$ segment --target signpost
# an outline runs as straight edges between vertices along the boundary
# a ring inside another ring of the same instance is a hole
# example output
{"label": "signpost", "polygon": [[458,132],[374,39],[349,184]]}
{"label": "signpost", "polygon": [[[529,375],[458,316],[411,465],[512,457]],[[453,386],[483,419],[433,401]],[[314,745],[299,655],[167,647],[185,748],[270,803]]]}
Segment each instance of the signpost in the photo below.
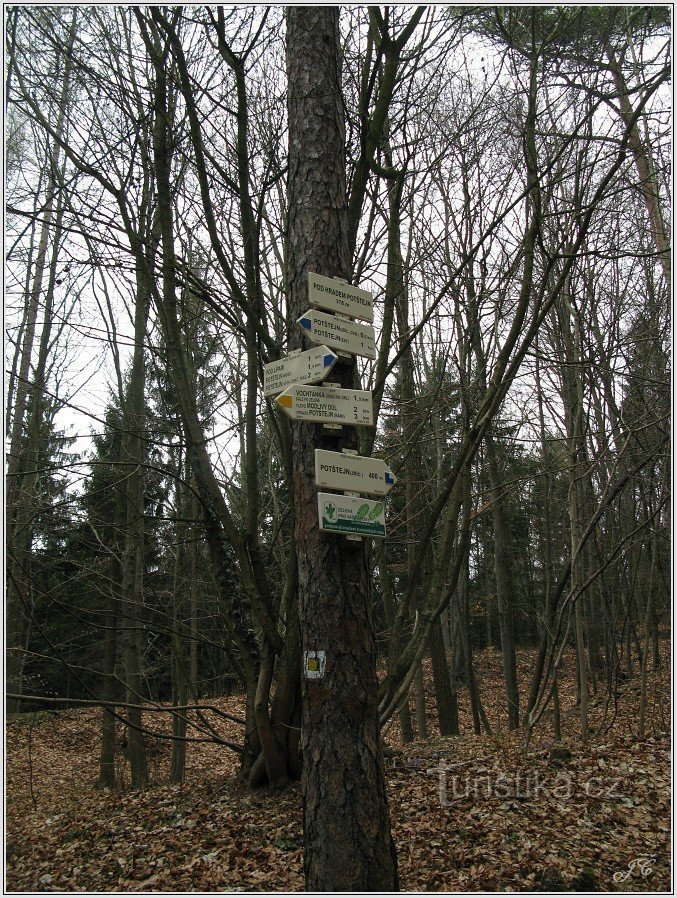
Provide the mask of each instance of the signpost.
{"label": "signpost", "polygon": [[384,506],[383,502],[352,496],[343,496],[336,494],[318,493],[318,511],[320,530],[324,532],[381,538],[386,537]]}
{"label": "signpost", "polygon": [[309,272],[309,302],[314,307],[334,312],[353,318],[358,318],[373,322],[374,318],[373,309],[373,297],[368,291],[348,284],[338,279],[333,279]]}
{"label": "signpost", "polygon": [[307,386],[295,384],[276,397],[276,401],[293,420],[309,422],[333,424],[348,424],[356,426],[374,426],[373,404],[371,391],[351,390],[326,386]]}
{"label": "signpost", "polygon": [[293,384],[314,384],[323,381],[328,375],[338,360],[338,356],[325,346],[321,345],[310,350],[298,353],[264,365],[264,395],[269,396],[279,394]]}
{"label": "signpost", "polygon": [[371,325],[358,323],[338,316],[321,312],[312,309],[296,320],[303,329],[308,339],[315,344],[325,344],[330,348],[354,355],[364,356],[371,359],[376,359],[375,330]]}
{"label": "signpost", "polygon": [[388,494],[396,482],[395,476],[383,460],[361,456],[319,449],[315,449],[315,479],[317,487],[383,496]]}

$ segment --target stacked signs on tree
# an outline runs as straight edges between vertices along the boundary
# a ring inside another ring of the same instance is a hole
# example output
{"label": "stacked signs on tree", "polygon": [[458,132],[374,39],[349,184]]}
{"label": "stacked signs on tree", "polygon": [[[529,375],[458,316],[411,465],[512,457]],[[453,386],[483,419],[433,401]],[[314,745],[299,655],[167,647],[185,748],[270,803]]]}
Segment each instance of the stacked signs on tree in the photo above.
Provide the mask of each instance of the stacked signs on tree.
{"label": "stacked signs on tree", "polygon": [[[363,498],[362,493],[374,496],[386,496],[395,485],[395,475],[381,459],[364,458],[349,450],[331,452],[325,449],[315,449],[315,482],[318,487],[338,491],[331,493],[319,492],[317,498],[320,529],[326,533],[339,533],[351,537],[386,537],[384,502]],[[374,322],[374,308],[371,293],[338,280],[309,272],[308,277],[308,299],[312,307],[297,320],[310,342],[344,355],[359,355],[376,359],[376,334],[372,326],[361,321]],[[373,427],[375,422],[371,392],[366,390],[344,390],[330,385],[309,387],[320,378],[288,384],[276,397],[276,402],[293,420],[322,423],[330,425],[349,424],[359,427]]]}
{"label": "stacked signs on tree", "polygon": [[[373,326],[352,319],[360,319],[373,322],[373,299],[369,292],[335,279],[309,272],[309,301],[312,307],[297,320],[307,337],[317,347],[264,366],[264,395],[275,395],[275,402],[294,420],[329,425],[374,426],[372,391],[343,389],[331,384],[322,384],[338,359],[337,353],[376,358],[375,333]],[[348,449],[338,453],[316,448],[315,455],[316,486],[346,494],[318,492],[318,509],[320,528],[324,532],[342,534],[352,537],[386,537],[384,502],[363,498],[361,494],[385,497],[395,483],[395,477],[384,461],[360,456]]]}

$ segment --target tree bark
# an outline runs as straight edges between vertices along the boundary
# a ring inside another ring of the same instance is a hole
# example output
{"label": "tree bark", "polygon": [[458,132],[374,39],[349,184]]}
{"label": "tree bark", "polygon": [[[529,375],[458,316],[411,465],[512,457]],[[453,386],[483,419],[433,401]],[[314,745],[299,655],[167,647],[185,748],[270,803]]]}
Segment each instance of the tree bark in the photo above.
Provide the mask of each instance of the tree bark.
{"label": "tree bark", "polygon": [[144,430],[145,424],[145,363],[144,350],[149,302],[149,291],[144,270],[137,268],[137,286],[134,331],[134,347],[130,380],[123,410],[123,421],[126,431],[122,440],[122,457],[125,475],[126,515],[126,532],[122,568],[122,634],[127,702],[138,706],[127,710],[127,753],[130,763],[132,788],[143,788],[147,784],[148,774],[143,735],[141,731],[141,711],[138,705],[141,700],[141,629],[139,611],[143,604],[144,562],[144,486],[142,474],[145,452]]}
{"label": "tree bark", "polygon": [[493,527],[494,537],[494,556],[499,625],[501,641],[502,663],[507,702],[509,730],[513,730],[519,728],[519,695],[517,679],[516,653],[512,615],[515,600],[507,528],[502,502],[495,448],[492,435],[489,431],[486,438],[486,451],[491,489]]}
{"label": "tree bark", "polygon": [[668,295],[671,295],[671,259],[669,235],[661,208],[658,184],[654,168],[653,159],[650,149],[641,138],[638,121],[630,101],[630,94],[620,62],[610,44],[606,49],[609,65],[619,98],[620,114],[623,124],[629,133],[628,145],[632,153],[639,181],[639,188],[646,207],[651,233],[666,282]]}
{"label": "tree bark", "polygon": [[[113,789],[116,784],[115,766],[116,728],[116,718],[112,705],[118,697],[118,682],[116,675],[117,641],[118,620],[120,611],[120,590],[122,579],[121,557],[122,553],[122,535],[124,531],[124,518],[125,512],[123,491],[115,490],[115,531],[109,565],[109,603],[105,613],[104,653],[103,666],[102,699],[105,704],[102,708],[100,756],[98,786]],[[114,457],[119,464],[121,458],[121,448],[122,434],[118,430],[114,435]]]}
{"label": "tree bark", "polygon": [[[60,238],[63,207],[59,190],[59,172],[62,162],[60,143],[65,128],[71,73],[71,54],[75,36],[78,11],[74,7],[63,58],[63,73],[57,109],[54,141],[48,150],[45,165],[46,184],[43,218],[33,270],[32,284],[26,297],[27,305],[10,433],[7,462],[5,506],[6,510],[7,583],[6,626],[6,691],[19,696],[22,690],[29,601],[29,581],[28,572],[34,510],[33,492],[36,478],[37,458],[43,408],[42,384],[38,383],[40,372],[44,373],[52,323],[50,310],[55,280],[54,274]],[[46,303],[36,378],[31,391],[30,372],[40,302]],[[49,285],[43,291],[43,284],[47,268],[50,237],[52,242],[52,260]],[[18,710],[18,699],[7,699],[8,713]],[[26,483],[22,473],[26,469],[31,472]],[[55,233],[51,234],[55,214],[57,218]],[[30,424],[32,440],[25,434]],[[25,421],[28,411],[31,421]],[[29,410],[31,392],[33,401]]]}
{"label": "tree bark", "polygon": [[[395,605],[393,597],[393,591],[392,574],[386,560],[382,554],[379,568],[382,590],[385,622],[388,629],[392,627],[395,615]],[[408,694],[401,706],[399,713],[402,741],[407,744],[414,739]],[[388,655],[388,664],[392,667],[392,659]]]}
{"label": "tree bark", "polygon": [[[320,425],[292,424],[293,482],[296,545],[298,558],[299,620],[303,651],[325,651],[326,664],[323,677],[302,679],[302,736],[306,888],[313,891],[392,891],[398,888],[396,856],[391,833],[378,720],[375,636],[370,611],[369,571],[363,546],[319,532],[316,489],[313,480],[315,447],[337,448],[338,439],[324,437]],[[349,273],[345,163],[345,128],[341,78],[339,11],[337,7],[289,7],[287,13],[287,57],[289,133],[289,265],[291,321],[306,311],[308,271],[345,278]],[[332,374],[345,388],[353,385],[353,366],[341,363]],[[344,437],[355,447],[357,433],[344,430]],[[290,348],[299,347],[301,334],[294,332]]]}

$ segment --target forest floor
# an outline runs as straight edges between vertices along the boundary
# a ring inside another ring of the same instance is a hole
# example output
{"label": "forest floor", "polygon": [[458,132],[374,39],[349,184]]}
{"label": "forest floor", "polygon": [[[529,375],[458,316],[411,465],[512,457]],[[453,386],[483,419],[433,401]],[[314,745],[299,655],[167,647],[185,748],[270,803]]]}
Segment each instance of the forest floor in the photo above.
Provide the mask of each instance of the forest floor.
{"label": "forest floor", "polygon": [[[627,680],[605,714],[605,699],[593,700],[590,738],[585,746],[579,739],[573,668],[568,658],[560,683],[564,742],[572,755],[554,759],[551,719],[542,721],[525,751],[520,734],[507,734],[499,653],[487,650],[476,655],[479,687],[495,736],[474,736],[466,692],[460,694],[461,737],[445,738],[438,735],[429,667],[427,671],[429,739],[401,745],[397,723],[386,733],[389,795],[402,891],[668,891],[670,887],[670,664],[665,643],[662,670],[650,676],[647,726],[644,738],[637,738],[639,678]],[[303,883],[301,790],[298,783],[279,791],[250,791],[236,780],[237,756],[218,744],[189,744],[185,786],[168,785],[170,746],[166,740],[150,739],[151,786],[142,792],[97,790],[100,711],[88,709],[16,715],[6,729],[6,891],[112,891],[123,892],[302,891]],[[534,655],[525,651],[519,656],[520,682],[525,693]],[[243,714],[243,700],[235,695],[212,703],[234,714]],[[215,723],[225,738],[239,739],[238,726],[216,718]],[[122,782],[129,777],[121,754],[118,771]]]}

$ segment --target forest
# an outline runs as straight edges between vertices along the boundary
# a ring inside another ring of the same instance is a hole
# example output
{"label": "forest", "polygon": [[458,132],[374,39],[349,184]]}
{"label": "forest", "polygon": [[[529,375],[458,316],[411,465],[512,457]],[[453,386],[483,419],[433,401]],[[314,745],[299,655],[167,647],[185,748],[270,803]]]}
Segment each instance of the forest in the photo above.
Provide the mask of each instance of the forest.
{"label": "forest", "polygon": [[236,6],[20,5],[5,7],[5,580],[6,886],[13,891],[530,891],[658,890],[670,888],[671,284],[671,26],[669,6]]}

